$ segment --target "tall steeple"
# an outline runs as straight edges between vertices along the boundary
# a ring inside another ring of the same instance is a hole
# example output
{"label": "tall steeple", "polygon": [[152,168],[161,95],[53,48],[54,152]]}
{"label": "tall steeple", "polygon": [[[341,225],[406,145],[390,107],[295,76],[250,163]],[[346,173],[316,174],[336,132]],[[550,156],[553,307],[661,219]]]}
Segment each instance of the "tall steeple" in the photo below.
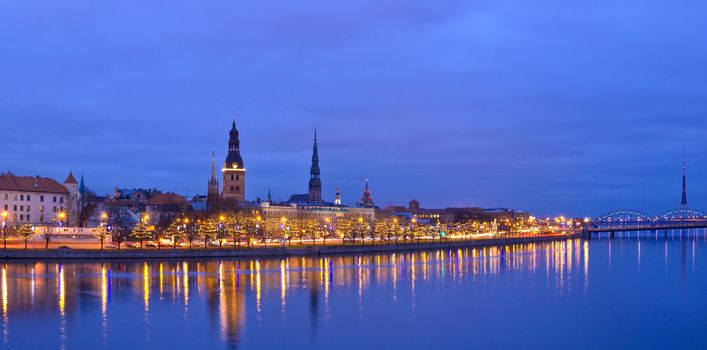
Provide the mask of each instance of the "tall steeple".
{"label": "tall steeple", "polygon": [[373,197],[371,195],[368,184],[368,179],[366,179],[365,182],[365,186],[363,194],[360,202],[360,206],[365,207],[371,208],[374,207]]}
{"label": "tall steeple", "polygon": [[245,170],[240,151],[239,132],[236,126],[235,118],[229,133],[228,152],[222,171],[223,179],[223,186],[221,198],[224,202],[237,203],[241,203],[245,201]]}
{"label": "tall steeple", "polygon": [[218,202],[219,198],[219,185],[218,181],[216,177],[216,167],[215,152],[212,152],[212,161],[211,174],[210,178],[208,182],[207,199],[207,205],[211,208],[215,208]]}
{"label": "tall steeple", "polygon": [[268,203],[272,203],[272,200],[271,191],[269,187],[267,197],[267,201]]}
{"label": "tall steeple", "polygon": [[321,184],[319,162],[318,151],[317,134],[315,128],[314,135],[313,151],[312,158],[312,162],[310,170],[309,191],[309,201],[314,203],[322,201],[321,192]]}
{"label": "tall steeple", "polygon": [[340,188],[337,187],[335,200],[334,204],[337,205],[341,205],[341,195]]}
{"label": "tall steeple", "polygon": [[688,209],[688,205],[686,191],[686,161],[685,148],[683,148],[682,170],[682,195],[681,199],[680,208],[682,210]]}

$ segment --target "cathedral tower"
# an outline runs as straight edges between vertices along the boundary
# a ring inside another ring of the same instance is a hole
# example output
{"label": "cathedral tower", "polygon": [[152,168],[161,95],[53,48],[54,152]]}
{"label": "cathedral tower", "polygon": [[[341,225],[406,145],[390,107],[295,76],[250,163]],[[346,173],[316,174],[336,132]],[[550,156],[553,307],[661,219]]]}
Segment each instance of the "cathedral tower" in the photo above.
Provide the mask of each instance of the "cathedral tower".
{"label": "cathedral tower", "polygon": [[245,170],[240,153],[239,138],[239,133],[236,128],[236,124],[234,119],[229,135],[229,150],[222,170],[223,174],[223,182],[222,199],[227,202],[233,202],[240,203],[245,200]]}
{"label": "cathedral tower", "polygon": [[317,203],[322,201],[322,195],[321,197],[322,188],[320,176],[319,159],[318,154],[318,150],[316,129],[315,128],[314,137],[313,151],[312,158],[312,162],[310,170],[310,174],[308,198],[309,202],[313,203]]}
{"label": "cathedral tower", "polygon": [[215,152],[212,152],[212,161],[211,176],[208,182],[207,199],[207,204],[209,208],[213,208],[217,206],[219,201],[219,183],[216,177],[216,169]]}

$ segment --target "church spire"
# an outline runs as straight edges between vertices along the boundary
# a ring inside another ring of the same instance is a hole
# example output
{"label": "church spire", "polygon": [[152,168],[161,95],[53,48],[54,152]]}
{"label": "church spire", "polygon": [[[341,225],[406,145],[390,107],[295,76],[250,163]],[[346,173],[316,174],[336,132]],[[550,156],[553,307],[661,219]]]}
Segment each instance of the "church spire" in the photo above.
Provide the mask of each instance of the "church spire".
{"label": "church spire", "polygon": [[216,169],[215,152],[212,151],[212,159],[211,174],[210,178],[208,182],[207,193],[207,206],[211,209],[216,207],[220,198],[219,193],[219,184],[216,178]]}
{"label": "church spire", "polygon": [[215,157],[215,153],[216,152],[212,151],[212,161],[211,176],[210,181],[215,182],[216,180],[216,168]]}
{"label": "church spire", "polygon": [[309,191],[309,202],[321,202],[321,184],[319,163],[317,134],[315,129],[314,133],[314,137],[312,158],[312,162],[310,170]]}

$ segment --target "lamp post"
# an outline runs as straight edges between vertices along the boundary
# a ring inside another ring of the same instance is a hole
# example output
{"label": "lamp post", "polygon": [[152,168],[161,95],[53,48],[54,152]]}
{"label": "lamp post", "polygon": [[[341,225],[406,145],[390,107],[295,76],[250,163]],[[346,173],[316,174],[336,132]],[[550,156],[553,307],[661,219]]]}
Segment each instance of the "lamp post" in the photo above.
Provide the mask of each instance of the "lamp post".
{"label": "lamp post", "polygon": [[4,211],[0,214],[2,218],[2,225],[1,230],[2,228],[3,245],[3,249],[6,249],[7,241],[6,224],[6,220],[8,215],[8,211]]}
{"label": "lamp post", "polygon": [[[259,235],[260,227],[260,223],[262,219],[260,215],[259,214],[256,218],[255,232],[255,236],[258,237]],[[249,237],[248,243],[249,247],[251,244],[251,240]]]}
{"label": "lamp post", "polygon": [[225,217],[222,215],[219,216],[218,231],[219,249],[223,248],[222,247],[222,243],[224,235],[224,223]]}

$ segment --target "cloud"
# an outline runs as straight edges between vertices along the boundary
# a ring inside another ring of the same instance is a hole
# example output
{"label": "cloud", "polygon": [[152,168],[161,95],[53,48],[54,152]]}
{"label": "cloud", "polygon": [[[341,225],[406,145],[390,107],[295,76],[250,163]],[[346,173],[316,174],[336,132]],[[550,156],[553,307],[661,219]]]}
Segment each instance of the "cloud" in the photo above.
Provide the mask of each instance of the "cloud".
{"label": "cloud", "polygon": [[6,2],[0,5],[0,94],[1,148],[6,151],[3,163],[18,173],[63,177],[69,168],[85,170],[90,185],[105,193],[117,185],[155,187],[187,194],[205,191],[212,149],[225,158],[227,131],[234,116],[241,131],[243,155],[248,168],[248,197],[264,196],[268,187],[282,199],[305,190],[313,130],[319,128],[325,196],[331,197],[338,186],[351,202],[359,197],[363,179],[369,177],[378,203],[403,203],[416,196],[427,207],[451,205],[512,206],[550,216],[558,212],[589,216],[627,205],[655,213],[675,205],[681,148],[688,146],[690,202],[707,208],[706,186],[699,182],[707,170],[699,161],[704,158],[707,104],[705,96],[707,43],[703,2],[688,1],[668,6],[658,1],[536,1],[377,1],[335,2],[308,0],[295,3],[267,1],[237,3],[224,1],[99,3],[80,1]]}

